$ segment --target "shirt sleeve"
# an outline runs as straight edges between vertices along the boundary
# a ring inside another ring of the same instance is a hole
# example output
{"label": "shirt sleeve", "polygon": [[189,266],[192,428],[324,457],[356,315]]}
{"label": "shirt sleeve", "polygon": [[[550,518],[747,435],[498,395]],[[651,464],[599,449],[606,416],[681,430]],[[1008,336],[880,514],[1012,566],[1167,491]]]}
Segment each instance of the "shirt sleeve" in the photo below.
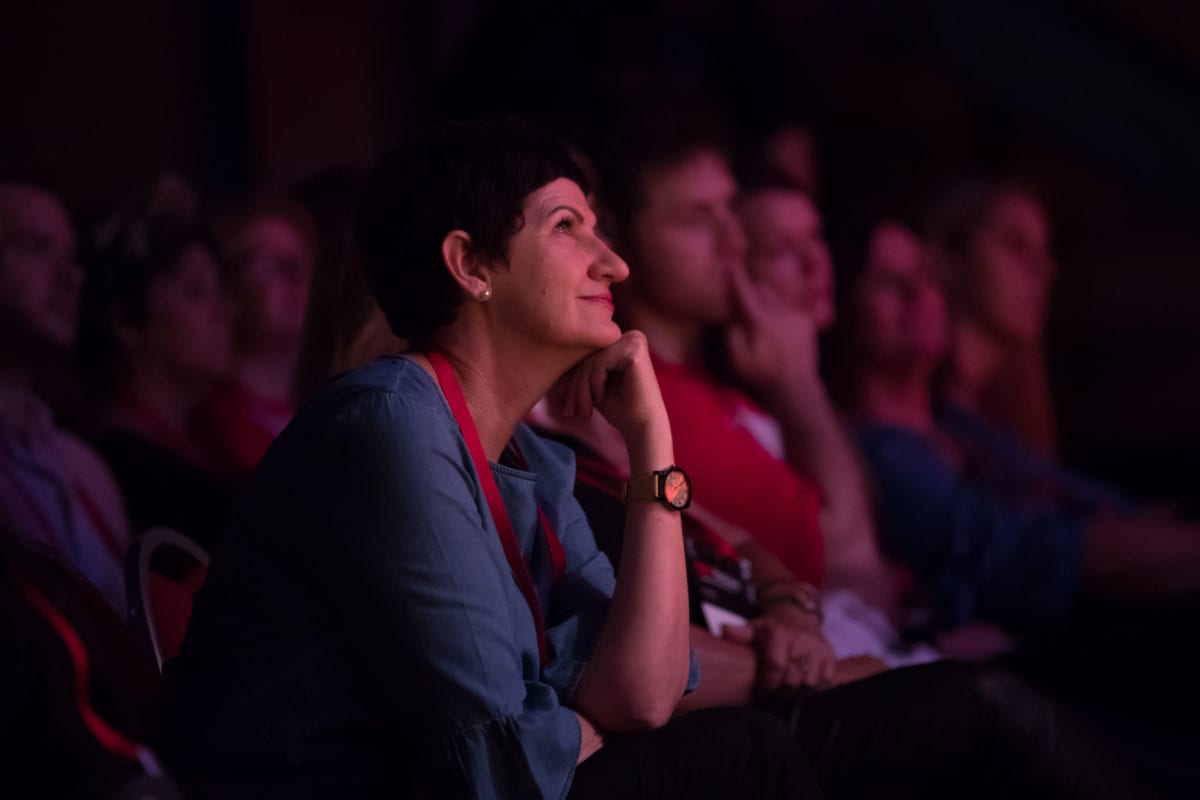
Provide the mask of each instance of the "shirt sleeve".
{"label": "shirt sleeve", "polygon": [[935,609],[941,625],[955,626],[979,619],[1015,624],[1058,622],[1068,617],[1077,591],[1087,517],[1046,503],[1026,509],[1011,506],[972,483],[919,435],[906,432],[891,431],[866,434],[861,441],[874,474],[882,533],[891,552],[902,559],[933,594]]}
{"label": "shirt sleeve", "polygon": [[481,499],[470,458],[457,434],[426,404],[384,391],[372,391],[346,404],[310,432],[313,471],[302,482],[317,494],[302,501],[315,510],[317,537],[299,535],[291,548],[367,671],[371,691],[405,727],[406,739],[422,757],[413,759],[430,785],[454,787],[456,795],[478,797],[564,797],[569,787],[580,745],[579,722],[539,673],[533,623],[529,615],[510,612],[511,575]]}

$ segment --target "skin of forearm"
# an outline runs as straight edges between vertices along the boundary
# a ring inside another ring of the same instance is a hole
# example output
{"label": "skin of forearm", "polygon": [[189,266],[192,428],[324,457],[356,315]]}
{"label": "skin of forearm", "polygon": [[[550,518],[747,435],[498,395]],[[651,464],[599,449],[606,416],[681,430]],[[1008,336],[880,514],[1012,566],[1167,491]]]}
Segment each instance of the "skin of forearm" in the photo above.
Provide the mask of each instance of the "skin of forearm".
{"label": "skin of forearm", "polygon": [[[686,685],[688,669],[688,599],[680,514],[654,501],[635,501],[628,506],[621,564],[606,623],[581,678],[575,705],[603,729],[620,732],[643,730],[659,726],[669,719]],[[629,450],[634,476],[673,464],[673,449],[669,432],[631,440]]]}

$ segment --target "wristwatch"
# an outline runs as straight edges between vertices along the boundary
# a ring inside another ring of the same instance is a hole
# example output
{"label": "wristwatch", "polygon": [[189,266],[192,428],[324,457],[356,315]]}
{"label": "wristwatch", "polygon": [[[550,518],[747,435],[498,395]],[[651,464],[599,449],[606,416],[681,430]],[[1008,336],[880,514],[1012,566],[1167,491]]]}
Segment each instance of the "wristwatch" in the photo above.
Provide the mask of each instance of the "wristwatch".
{"label": "wristwatch", "polygon": [[681,511],[690,507],[692,495],[690,479],[682,468],[672,465],[664,469],[652,472],[648,475],[630,479],[626,489],[626,503],[637,500],[657,500],[670,510]]}

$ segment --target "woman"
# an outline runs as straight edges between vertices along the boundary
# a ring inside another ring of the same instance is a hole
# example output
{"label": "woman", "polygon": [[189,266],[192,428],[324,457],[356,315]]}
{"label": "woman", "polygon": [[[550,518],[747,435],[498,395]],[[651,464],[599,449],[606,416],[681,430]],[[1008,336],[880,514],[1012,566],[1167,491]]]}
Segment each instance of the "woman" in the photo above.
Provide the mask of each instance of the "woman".
{"label": "woman", "polygon": [[216,247],[208,232],[196,223],[190,211],[165,198],[172,184],[162,183],[154,200],[138,213],[109,227],[90,270],[85,290],[84,329],[80,337],[80,356],[107,396],[96,445],[111,466],[126,499],[132,528],[136,533],[157,525],[173,527],[210,549],[220,533],[233,498],[234,482],[211,462],[203,442],[192,433],[193,415],[202,398],[229,368],[231,355],[231,315],[222,283]]}
{"label": "woman", "polygon": [[1033,194],[1015,185],[985,182],[965,182],[949,189],[934,213],[930,232],[932,256],[941,267],[952,315],[951,352],[945,375],[945,391],[959,404],[981,414],[1020,437],[1025,444],[1050,457],[1056,452],[1056,425],[1046,370],[1043,335],[1051,287],[1058,268],[1049,250],[1050,232],[1043,205]]}
{"label": "woman", "polygon": [[585,417],[596,408],[624,435],[635,477],[672,467],[673,445],[644,339],[613,324],[610,285],[626,277],[627,267],[597,238],[578,169],[557,143],[516,123],[445,126],[379,165],[359,214],[358,238],[370,280],[395,333],[414,345],[408,356],[380,358],[326,387],[289,425],[258,469],[208,572],[181,655],[165,674],[167,742],[182,772],[200,778],[222,796],[311,797],[443,795],[498,797],[703,796],[816,796],[811,775],[784,729],[752,712],[723,709],[664,726],[686,688],[696,684],[687,646],[687,602],[679,511],[660,500],[629,500],[624,568],[616,582],[571,494],[573,471],[569,453],[534,436],[520,421],[547,389],[564,380],[568,411]]}

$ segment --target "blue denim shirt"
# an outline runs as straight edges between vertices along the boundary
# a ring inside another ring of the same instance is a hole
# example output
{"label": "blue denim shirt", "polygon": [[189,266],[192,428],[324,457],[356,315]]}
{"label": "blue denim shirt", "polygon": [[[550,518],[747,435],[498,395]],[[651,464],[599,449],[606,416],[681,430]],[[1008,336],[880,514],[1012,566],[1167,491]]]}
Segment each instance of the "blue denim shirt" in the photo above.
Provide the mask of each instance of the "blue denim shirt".
{"label": "blue denim shirt", "polygon": [[[355,796],[411,792],[479,797],[565,797],[580,747],[580,730],[569,705],[604,618],[615,580],[573,495],[574,455],[522,426],[515,433],[530,471],[491,465],[544,609],[550,661],[540,666],[534,621],[508,566],[465,443],[437,386],[419,366],[404,357],[379,359],[332,384],[301,412],[267,453],[216,553],[195,608],[182,653],[165,674],[167,746],[183,772],[259,796]],[[540,502],[566,551],[565,575],[552,587],[550,555],[536,519]],[[689,686],[697,682],[694,660]]]}
{"label": "blue denim shirt", "polygon": [[1100,509],[1126,514],[1134,505],[1118,494],[1069,471],[1021,446],[1016,440],[960,409],[945,406],[937,414],[938,427],[957,444],[964,456],[963,465],[953,463],[923,433],[884,424],[861,425],[856,433],[872,473],[881,537],[890,554],[902,560],[931,594],[937,622],[946,628],[981,619],[1020,626],[1064,622],[1072,611],[1078,590],[1084,540],[1088,523]]}

